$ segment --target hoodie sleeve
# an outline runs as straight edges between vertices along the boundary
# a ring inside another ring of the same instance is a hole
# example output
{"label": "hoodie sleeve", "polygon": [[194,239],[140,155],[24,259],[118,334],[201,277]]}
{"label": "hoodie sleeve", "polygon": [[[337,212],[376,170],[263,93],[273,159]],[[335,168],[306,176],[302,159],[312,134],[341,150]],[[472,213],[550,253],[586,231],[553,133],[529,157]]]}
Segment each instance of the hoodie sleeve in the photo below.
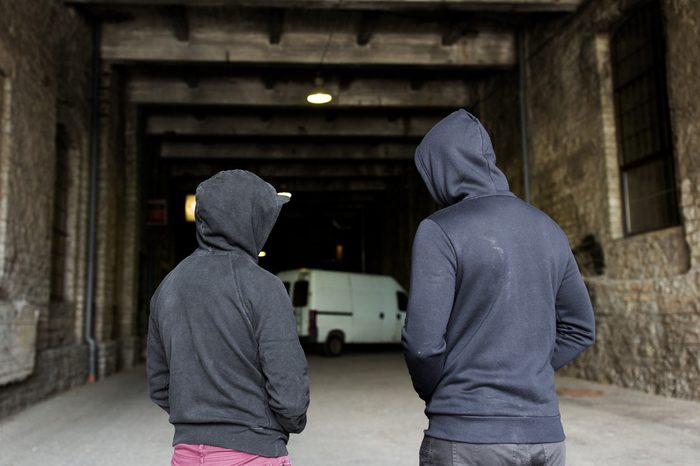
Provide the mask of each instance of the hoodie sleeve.
{"label": "hoodie sleeve", "polygon": [[150,398],[154,403],[169,413],[169,369],[163,345],[157,323],[154,317],[154,308],[155,296],[151,303],[151,311],[148,328],[147,357],[147,370]]}
{"label": "hoodie sleeve", "polygon": [[445,359],[445,333],[451,313],[455,290],[456,270],[456,258],[452,244],[440,226],[430,219],[425,219],[419,226],[414,240],[411,270],[411,282],[407,315],[402,335],[405,358],[414,387],[419,396],[427,402],[434,391],[442,375]]}
{"label": "hoodie sleeve", "polygon": [[296,323],[289,298],[281,281],[276,279],[272,284],[272,289],[260,294],[253,324],[258,342],[258,351],[262,370],[266,380],[265,387],[269,400],[269,405],[280,425],[289,433],[300,433],[306,425],[306,413],[309,403],[309,384],[307,374],[307,362],[296,332]]}
{"label": "hoodie sleeve", "polygon": [[569,362],[584,350],[593,344],[595,337],[595,320],[591,301],[575,260],[570,250],[566,269],[563,279],[556,296],[556,336],[555,347],[551,361],[553,368],[557,370]]}

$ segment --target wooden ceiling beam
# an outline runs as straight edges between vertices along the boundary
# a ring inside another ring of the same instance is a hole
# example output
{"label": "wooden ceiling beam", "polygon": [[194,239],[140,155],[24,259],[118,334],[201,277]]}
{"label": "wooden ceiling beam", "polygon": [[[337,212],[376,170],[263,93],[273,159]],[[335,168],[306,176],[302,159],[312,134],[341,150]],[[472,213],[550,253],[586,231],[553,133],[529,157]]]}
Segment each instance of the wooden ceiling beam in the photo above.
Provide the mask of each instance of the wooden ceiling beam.
{"label": "wooden ceiling beam", "polygon": [[441,42],[443,46],[451,46],[453,45],[462,38],[467,35],[479,34],[477,30],[470,26],[463,20],[458,21],[450,21],[443,36]]}
{"label": "wooden ceiling beam", "polygon": [[441,117],[436,114],[425,116],[419,114],[394,117],[378,114],[325,114],[315,115],[311,112],[307,113],[285,113],[268,116],[252,114],[240,115],[180,115],[171,112],[164,114],[156,114],[148,116],[146,124],[146,133],[151,136],[190,136],[215,137],[242,136],[246,137],[257,136],[265,138],[282,137],[341,137],[345,138],[366,137],[387,137],[392,138],[405,137],[418,138],[424,136]]}
{"label": "wooden ceiling beam", "polygon": [[[311,108],[305,98],[314,85],[301,81],[282,81],[269,88],[262,79],[251,77],[203,77],[197,82],[197,87],[193,87],[180,78],[172,76],[137,76],[132,77],[128,84],[128,94],[131,101],[136,104],[169,105],[290,107]],[[333,101],[322,108],[430,108],[451,109],[467,106],[476,99],[476,91],[473,84],[458,80],[433,80],[425,82],[417,89],[412,89],[410,83],[397,79],[359,79],[351,81],[347,89],[340,90],[337,82],[326,82],[325,87],[333,96]]]}
{"label": "wooden ceiling beam", "polygon": [[274,8],[269,11],[268,16],[268,28],[269,44],[276,45],[280,43],[283,32],[284,18],[284,10],[278,8]]}
{"label": "wooden ceiling beam", "polygon": [[336,144],[332,143],[324,144],[298,143],[234,142],[225,142],[206,143],[165,141],[160,144],[160,156],[169,159],[213,159],[220,160],[224,159],[241,160],[281,160],[290,161],[297,160],[310,161],[339,160],[395,160],[412,161],[414,156],[416,144],[410,143],[385,143],[373,144],[351,143]]}
{"label": "wooden ceiling beam", "polygon": [[188,13],[188,38],[186,42],[172,36],[172,21],[154,12],[140,14],[130,23],[104,23],[102,30],[102,58],[107,61],[124,64],[154,63],[159,64],[221,64],[297,66],[383,66],[505,68],[514,66],[516,61],[515,33],[511,30],[493,27],[484,27],[471,34],[452,38],[449,45],[443,45],[445,27],[438,21],[418,21],[410,18],[386,19],[380,28],[376,27],[376,18],[354,14],[360,21],[350,20],[333,27],[332,35],[324,22],[333,21],[326,13],[319,20],[306,22],[301,13],[291,17],[285,13],[283,34],[281,16],[266,16],[242,14],[231,18],[223,18],[189,8]]}
{"label": "wooden ceiling beam", "polygon": [[[266,177],[268,181],[279,191],[292,193],[293,201],[296,195],[303,195],[307,193],[322,193],[325,200],[340,197],[351,198],[358,195],[377,196],[396,188],[397,184],[395,179],[385,178],[364,179],[348,178],[336,178],[327,180],[319,178],[299,178],[291,179]],[[216,173],[220,170],[238,168],[234,166],[218,166],[211,166],[211,171],[203,171],[199,174],[177,178],[177,186],[180,191],[189,191],[193,193],[200,182]],[[290,204],[285,208],[290,209],[298,204]]]}
{"label": "wooden ceiling beam", "polygon": [[[264,179],[278,179],[282,178],[295,179],[315,179],[319,178],[332,179],[342,178],[351,179],[372,179],[391,178],[401,176],[414,167],[408,163],[349,163],[317,163],[312,164],[302,162],[292,163],[265,163],[250,162],[246,163],[232,163],[228,165],[227,169],[235,168],[249,170]],[[204,163],[173,164],[170,168],[170,175],[175,176],[207,176],[208,173],[215,172],[220,164]]]}
{"label": "wooden ceiling beam", "polygon": [[212,7],[293,8],[355,10],[379,10],[390,11],[433,10],[437,8],[446,10],[490,11],[524,12],[528,13],[539,12],[573,12],[586,0],[441,0],[437,1],[423,0],[65,0],[66,4],[90,6],[153,6],[179,4],[195,7]]}
{"label": "wooden ceiling beam", "polygon": [[185,43],[189,42],[190,36],[190,29],[188,17],[187,7],[183,5],[173,5],[168,8],[170,14],[172,18],[174,35],[175,39],[180,42]]}
{"label": "wooden ceiling beam", "polygon": [[334,179],[330,180],[318,179],[281,179],[278,181],[273,180],[274,185],[277,190],[294,193],[305,192],[368,192],[387,191],[391,189],[393,183],[380,179],[349,179]]}
{"label": "wooden ceiling beam", "polygon": [[357,37],[356,41],[358,46],[364,46],[368,45],[375,31],[377,21],[376,14],[371,12],[366,12],[361,15],[358,25]]}

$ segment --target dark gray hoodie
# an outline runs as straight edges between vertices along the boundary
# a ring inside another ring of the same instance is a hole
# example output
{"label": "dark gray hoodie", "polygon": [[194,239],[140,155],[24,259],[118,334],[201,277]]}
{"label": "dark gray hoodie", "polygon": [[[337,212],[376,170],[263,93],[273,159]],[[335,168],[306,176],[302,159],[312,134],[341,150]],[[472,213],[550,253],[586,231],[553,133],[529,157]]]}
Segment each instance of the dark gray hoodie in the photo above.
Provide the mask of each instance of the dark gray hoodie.
{"label": "dark gray hoodie", "polygon": [[298,340],[292,306],[284,287],[278,278],[258,266],[257,257],[274,225],[282,206],[290,198],[278,195],[273,187],[250,172],[235,170],[221,172],[200,184],[196,192],[196,228],[199,248],[174,268],[162,282],[151,300],[147,364],[151,399],[169,413],[175,432],[173,443],[207,444],[270,457],[284,456],[289,433],[300,433],[305,426],[309,395],[306,360]]}
{"label": "dark gray hoodie", "polygon": [[460,109],[439,122],[425,137],[416,151],[416,166],[433,198],[445,207],[421,222],[414,240],[408,313],[402,336],[407,364],[417,393],[426,401],[426,413],[430,422],[426,435],[441,439],[473,443],[541,443],[558,442],[564,440],[553,373],[594,342],[594,318],[591,303],[565,234],[548,216],[513,195],[503,174],[495,165],[495,155],[488,135],[476,117]]}

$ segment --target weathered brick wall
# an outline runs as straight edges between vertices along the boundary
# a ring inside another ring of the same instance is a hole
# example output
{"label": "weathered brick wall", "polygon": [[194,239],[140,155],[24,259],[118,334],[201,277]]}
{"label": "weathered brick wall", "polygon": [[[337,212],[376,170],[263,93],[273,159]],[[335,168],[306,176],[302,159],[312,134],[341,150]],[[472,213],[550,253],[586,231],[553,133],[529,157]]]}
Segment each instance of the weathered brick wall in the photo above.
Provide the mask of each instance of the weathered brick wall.
{"label": "weathered brick wall", "polygon": [[139,316],[138,288],[140,281],[139,259],[140,227],[142,221],[140,212],[141,200],[139,177],[139,154],[138,113],[131,105],[127,110],[125,116],[124,155],[124,164],[125,176],[123,197],[124,209],[121,236],[123,240],[123,250],[120,277],[122,285],[120,289],[119,302],[119,323],[118,336],[120,343],[118,366],[123,367],[130,367],[140,360]]}
{"label": "weathered brick wall", "polygon": [[103,377],[141,360],[138,320],[139,307],[137,302],[139,281],[138,256],[140,221],[140,198],[138,120],[138,112],[127,104],[124,92],[124,77],[119,69],[105,64],[102,71],[100,122],[101,126],[97,224],[97,260],[95,302],[95,334],[98,346],[98,376]]}
{"label": "weathered brick wall", "polygon": [[690,252],[690,261],[693,269],[700,267],[700,106],[700,83],[698,79],[700,71],[700,54],[696,53],[693,46],[700,40],[700,2],[689,0],[664,1],[664,9],[669,46],[667,52],[667,74],[674,146],[677,156],[676,160],[679,183],[681,187],[681,211],[686,239]]}
{"label": "weathered brick wall", "polygon": [[624,10],[635,4],[634,0],[591,0],[572,18],[531,28],[528,36],[527,55],[528,111],[532,202],[551,215],[566,231],[575,251],[589,234],[600,246],[606,264],[601,274],[589,266],[586,256],[579,257],[596,309],[598,333],[597,344],[568,368],[567,373],[657,393],[700,400],[700,268],[699,194],[700,107],[698,103],[700,55],[687,53],[688,45],[700,42],[700,3],[693,0],[662,0],[667,40],[667,70],[673,139],[680,198],[682,226],[629,237],[623,236],[613,107],[608,35]]}
{"label": "weathered brick wall", "polygon": [[[4,344],[0,351],[4,376],[0,386],[0,417],[51,393],[85,381],[86,353],[82,340],[84,236],[86,195],[85,170],[87,154],[89,103],[89,29],[86,23],[58,0],[9,1],[0,0],[0,73],[3,83],[0,147],[0,309],[0,339]],[[68,201],[67,222],[65,299],[59,303],[50,303],[50,285],[56,128],[59,123],[65,128],[68,142]],[[11,358],[20,359],[28,355],[22,368],[15,364]],[[30,337],[33,331],[36,336],[36,345]]]}
{"label": "weathered brick wall", "polygon": [[[0,288],[9,298],[0,303],[0,331],[9,343],[7,359],[25,354],[23,374],[14,369],[10,385],[0,386],[0,417],[59,390],[81,383],[86,380],[87,356],[84,335],[88,189],[89,185],[90,46],[91,31],[88,24],[58,0],[46,0],[42,2],[2,2],[2,19],[8,22],[8,38],[0,36],[0,71],[4,65],[12,71],[12,113],[4,120],[10,148],[2,151],[0,170],[3,182],[0,200],[0,217],[13,218],[13,222],[0,222],[0,252],[6,272],[0,278]],[[138,168],[135,111],[126,132],[123,89],[120,73],[105,65],[101,74],[96,256],[94,311],[94,330],[98,348],[98,376],[103,377],[140,360],[136,313],[138,222]],[[55,128],[59,123],[68,133],[68,204],[65,279],[65,300],[52,303],[49,297],[55,154]]]}
{"label": "weathered brick wall", "polygon": [[116,317],[118,310],[116,301],[119,248],[119,219],[124,215],[120,208],[120,189],[122,181],[120,159],[120,143],[121,137],[119,133],[121,116],[119,103],[120,93],[119,75],[113,72],[109,66],[104,65],[101,76],[100,111],[100,154],[98,170],[97,217],[95,303],[95,336],[98,346],[98,376],[103,377],[116,371],[117,352],[116,333]]}
{"label": "weathered brick wall", "polygon": [[491,137],[498,165],[507,177],[511,191],[520,197],[524,199],[523,162],[521,140],[521,131],[519,111],[519,98],[518,75],[516,70],[501,73],[490,79],[483,81],[478,88],[478,94],[479,98],[475,106],[474,110]]}

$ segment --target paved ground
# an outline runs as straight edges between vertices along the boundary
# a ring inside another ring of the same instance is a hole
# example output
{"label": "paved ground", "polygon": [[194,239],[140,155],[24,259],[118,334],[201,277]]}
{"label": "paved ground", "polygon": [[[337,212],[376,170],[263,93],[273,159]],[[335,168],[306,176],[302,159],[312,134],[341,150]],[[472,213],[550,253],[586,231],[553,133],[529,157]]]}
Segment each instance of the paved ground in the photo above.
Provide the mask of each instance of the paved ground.
{"label": "paved ground", "polygon": [[[309,357],[312,386],[312,402],[307,430],[290,441],[290,452],[295,466],[390,466],[417,465],[417,451],[426,422],[420,401],[412,392],[400,353],[392,350],[376,351],[361,350],[338,359],[328,359],[315,355]],[[82,466],[169,465],[171,430],[165,414],[147,400],[143,367],[114,376],[96,384],[81,387],[53,398],[0,422],[0,466]],[[558,385],[570,394],[561,396],[561,406],[568,438],[568,466],[649,465],[700,465],[700,403],[668,399],[562,377]],[[595,396],[594,390],[603,391],[602,396]]]}

